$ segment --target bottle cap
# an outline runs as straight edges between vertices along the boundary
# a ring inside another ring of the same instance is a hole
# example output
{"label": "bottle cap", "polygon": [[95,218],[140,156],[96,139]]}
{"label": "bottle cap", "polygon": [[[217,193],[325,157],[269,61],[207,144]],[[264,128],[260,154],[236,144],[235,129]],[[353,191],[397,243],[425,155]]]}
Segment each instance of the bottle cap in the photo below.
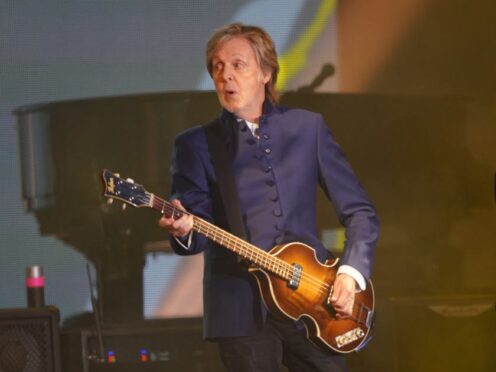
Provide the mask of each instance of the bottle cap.
{"label": "bottle cap", "polygon": [[32,266],[28,266],[26,269],[26,277],[37,278],[43,277],[44,276],[43,267],[40,265],[34,265]]}

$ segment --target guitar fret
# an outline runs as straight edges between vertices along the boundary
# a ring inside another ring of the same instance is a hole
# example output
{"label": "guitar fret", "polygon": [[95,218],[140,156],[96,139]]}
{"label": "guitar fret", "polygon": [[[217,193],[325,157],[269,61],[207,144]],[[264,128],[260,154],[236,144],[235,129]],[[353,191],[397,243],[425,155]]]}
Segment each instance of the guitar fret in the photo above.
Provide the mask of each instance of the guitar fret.
{"label": "guitar fret", "polygon": [[194,229],[208,238],[238,254],[242,257],[261,267],[266,269],[284,278],[288,278],[289,265],[283,261],[271,255],[264,251],[260,251],[255,247],[230,234],[223,231],[214,225],[211,224],[196,217],[194,217]]}
{"label": "guitar fret", "polygon": [[[226,232],[214,225],[193,215],[193,229],[208,238],[246,259],[254,264],[275,274],[285,279],[290,278],[291,269],[291,265],[250,244],[231,234]],[[178,209],[168,201],[162,199],[151,193],[146,194],[149,200],[148,205],[162,214],[176,218],[188,213]]]}

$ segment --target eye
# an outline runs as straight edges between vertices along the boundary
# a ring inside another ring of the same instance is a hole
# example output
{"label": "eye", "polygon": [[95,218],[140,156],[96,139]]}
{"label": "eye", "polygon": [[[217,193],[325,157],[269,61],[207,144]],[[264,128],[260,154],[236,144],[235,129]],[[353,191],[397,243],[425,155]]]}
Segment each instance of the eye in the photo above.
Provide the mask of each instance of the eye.
{"label": "eye", "polygon": [[234,68],[237,70],[243,69],[245,66],[244,62],[240,61],[237,61],[233,63]]}
{"label": "eye", "polygon": [[213,72],[218,72],[222,70],[223,66],[224,65],[220,62],[216,62],[218,63],[214,63],[213,68]]}

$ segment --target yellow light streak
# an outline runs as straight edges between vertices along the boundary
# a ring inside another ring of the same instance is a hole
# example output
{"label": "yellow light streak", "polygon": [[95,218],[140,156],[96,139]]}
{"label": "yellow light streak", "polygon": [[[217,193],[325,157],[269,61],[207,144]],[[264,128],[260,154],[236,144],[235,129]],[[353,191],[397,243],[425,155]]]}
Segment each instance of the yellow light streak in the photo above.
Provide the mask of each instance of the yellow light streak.
{"label": "yellow light streak", "polygon": [[278,90],[284,90],[290,80],[304,67],[307,62],[307,56],[310,49],[325,27],[331,16],[335,11],[337,4],[337,0],[322,0],[322,1],[316,13],[315,17],[306,30],[300,35],[298,39],[290,49],[279,58],[280,71],[278,76],[277,87]]}

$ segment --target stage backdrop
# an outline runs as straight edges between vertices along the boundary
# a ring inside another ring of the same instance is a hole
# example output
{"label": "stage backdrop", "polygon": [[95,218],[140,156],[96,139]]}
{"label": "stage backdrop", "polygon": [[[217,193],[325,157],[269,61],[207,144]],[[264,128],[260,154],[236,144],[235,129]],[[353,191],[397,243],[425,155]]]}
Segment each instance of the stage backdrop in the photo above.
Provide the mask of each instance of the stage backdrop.
{"label": "stage backdrop", "polygon": [[[21,179],[17,121],[12,112],[17,107],[39,103],[98,97],[176,91],[211,90],[213,86],[204,66],[204,45],[214,29],[234,21],[257,24],[267,29],[274,38],[281,60],[280,89],[293,89],[309,84],[326,63],[337,64],[336,50],[335,1],[258,1],[238,0],[189,2],[180,0],[156,1],[42,1],[0,2],[0,183],[1,187],[0,232],[0,307],[25,307],[24,270],[27,265],[43,264],[46,275],[46,302],[60,307],[63,319],[90,309],[89,285],[86,274],[86,256],[54,237],[40,234],[38,224],[33,214],[27,212],[21,196]],[[144,276],[145,316],[168,316],[161,305],[164,294],[182,259],[169,254],[156,253],[147,255]],[[326,81],[325,91],[336,89],[337,76]],[[201,315],[201,306],[194,306],[181,315]]]}

